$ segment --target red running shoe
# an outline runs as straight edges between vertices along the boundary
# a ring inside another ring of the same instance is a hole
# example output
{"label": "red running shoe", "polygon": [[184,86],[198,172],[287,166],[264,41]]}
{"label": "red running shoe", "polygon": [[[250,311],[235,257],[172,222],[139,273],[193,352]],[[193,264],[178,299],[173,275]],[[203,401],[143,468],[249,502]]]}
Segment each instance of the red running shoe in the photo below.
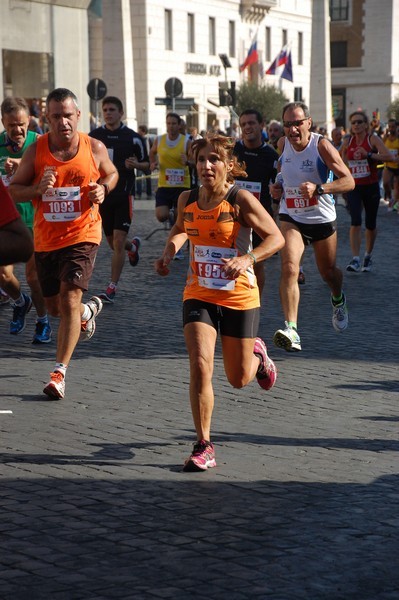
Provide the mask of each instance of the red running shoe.
{"label": "red running shoe", "polygon": [[138,264],[139,260],[139,250],[141,243],[141,239],[138,237],[134,237],[131,243],[135,246],[136,250],[129,250],[128,253],[128,257],[130,265],[134,267]]}

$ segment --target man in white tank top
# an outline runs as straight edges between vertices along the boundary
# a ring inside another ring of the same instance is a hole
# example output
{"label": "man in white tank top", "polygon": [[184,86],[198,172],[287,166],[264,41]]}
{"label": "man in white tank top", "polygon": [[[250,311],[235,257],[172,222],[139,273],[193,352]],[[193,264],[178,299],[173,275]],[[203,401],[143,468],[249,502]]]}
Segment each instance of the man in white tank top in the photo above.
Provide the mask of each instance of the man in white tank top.
{"label": "man in white tank top", "polygon": [[[275,332],[274,339],[275,345],[289,351],[301,351],[301,342],[297,331],[298,311],[300,295],[298,283],[300,260],[306,244],[312,244],[320,274],[331,290],[331,301],[333,310],[332,323],[335,330],[340,333],[348,327],[348,314],[345,295],[342,290],[342,272],[336,265],[337,234],[336,229],[336,214],[333,194],[351,191],[354,187],[354,181],[348,169],[337,151],[329,141],[321,136],[310,131],[312,123],[308,108],[303,102],[293,102],[286,105],[283,110],[283,124],[285,137],[279,139],[278,146],[280,153],[280,172],[271,188],[272,197],[281,200],[279,213],[281,230],[285,240],[285,245],[281,252],[281,263],[280,297],[285,318],[285,327]],[[333,174],[337,177],[333,181]]]}

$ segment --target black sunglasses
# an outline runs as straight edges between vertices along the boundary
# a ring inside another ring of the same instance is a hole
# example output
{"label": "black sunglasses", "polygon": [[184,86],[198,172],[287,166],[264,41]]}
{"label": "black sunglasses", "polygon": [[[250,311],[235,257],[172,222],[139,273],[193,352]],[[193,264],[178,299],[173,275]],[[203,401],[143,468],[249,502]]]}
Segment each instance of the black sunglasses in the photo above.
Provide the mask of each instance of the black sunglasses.
{"label": "black sunglasses", "polygon": [[290,128],[293,126],[298,127],[305,121],[309,119],[307,118],[302,119],[293,121],[283,121],[283,126],[286,128]]}
{"label": "black sunglasses", "polygon": [[352,125],[357,125],[362,124],[367,122],[363,120],[354,120],[356,121],[352,121],[351,124]]}

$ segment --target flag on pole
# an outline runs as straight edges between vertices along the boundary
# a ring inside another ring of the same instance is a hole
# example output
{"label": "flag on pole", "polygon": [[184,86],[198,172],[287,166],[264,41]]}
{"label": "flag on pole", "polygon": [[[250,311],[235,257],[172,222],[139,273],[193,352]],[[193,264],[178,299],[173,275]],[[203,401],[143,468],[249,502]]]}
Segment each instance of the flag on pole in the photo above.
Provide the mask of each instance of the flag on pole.
{"label": "flag on pole", "polygon": [[278,66],[278,59],[280,55],[280,53],[273,61],[272,63],[266,71],[265,74],[268,75],[274,75],[276,74],[276,70]]}
{"label": "flag on pole", "polygon": [[257,49],[257,37],[256,35],[250,47],[246,58],[244,62],[240,65],[239,70],[241,72],[251,65],[257,63],[259,59],[259,57]]}
{"label": "flag on pole", "polygon": [[276,75],[277,73],[278,67],[284,65],[284,68],[280,76],[292,82],[293,80],[292,60],[291,55],[291,51],[285,45],[275,58],[265,73],[267,75]]}
{"label": "flag on pole", "polygon": [[278,56],[278,66],[285,65],[287,61],[289,52],[287,48],[287,46],[284,46],[280,52],[280,53]]}
{"label": "flag on pole", "polygon": [[283,71],[281,74],[281,78],[283,78],[289,81],[293,82],[293,75],[292,64],[291,53],[292,52],[288,51]]}

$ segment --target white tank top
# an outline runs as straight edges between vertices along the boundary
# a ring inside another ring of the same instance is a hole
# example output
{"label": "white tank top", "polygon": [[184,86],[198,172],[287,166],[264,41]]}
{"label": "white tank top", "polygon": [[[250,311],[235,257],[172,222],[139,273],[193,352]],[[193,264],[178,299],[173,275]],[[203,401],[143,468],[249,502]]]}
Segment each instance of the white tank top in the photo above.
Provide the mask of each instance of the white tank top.
{"label": "white tank top", "polygon": [[279,213],[288,215],[297,222],[309,224],[318,224],[331,222],[336,219],[335,201],[331,194],[315,195],[309,199],[304,199],[299,192],[299,185],[307,181],[320,185],[332,181],[332,173],[322,159],[318,150],[318,144],[322,135],[311,133],[308,145],[301,151],[296,151],[286,138],[283,151],[280,158],[282,183],[284,192],[281,199]]}

